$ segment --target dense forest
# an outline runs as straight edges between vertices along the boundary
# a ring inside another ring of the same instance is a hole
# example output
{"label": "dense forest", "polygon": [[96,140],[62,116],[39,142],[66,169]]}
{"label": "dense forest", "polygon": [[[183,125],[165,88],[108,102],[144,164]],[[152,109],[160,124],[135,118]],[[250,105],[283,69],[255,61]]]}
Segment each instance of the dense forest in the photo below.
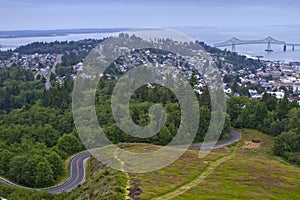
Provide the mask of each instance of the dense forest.
{"label": "dense forest", "polygon": [[53,83],[53,88],[47,92],[44,89],[44,81],[39,80],[35,80],[32,72],[19,66],[12,67],[0,69],[0,82],[1,86],[0,90],[1,94],[0,101],[0,136],[1,140],[0,145],[1,150],[0,154],[0,175],[7,177],[17,183],[33,187],[42,187],[51,185],[57,181],[64,174],[63,161],[69,156],[84,149],[78,138],[74,129],[72,114],[70,106],[71,100],[72,83],[61,86],[57,83]]}
{"label": "dense forest", "polygon": [[[64,85],[55,84],[50,91],[44,91],[41,81],[33,80],[30,72],[19,67],[15,67],[7,69],[1,69],[0,72],[8,76],[3,76],[3,85],[1,88],[2,93],[1,97],[8,97],[0,99],[1,104],[0,133],[1,142],[0,145],[1,150],[0,157],[1,161],[0,170],[0,174],[18,183],[33,187],[38,187],[49,186],[59,179],[63,173],[63,160],[69,156],[84,149],[77,136],[72,117],[71,105],[72,79],[66,79]],[[168,143],[177,132],[180,122],[180,111],[179,104],[174,95],[168,90],[161,86],[155,88],[141,87],[134,95],[131,102],[130,109],[133,121],[142,126],[146,125],[150,119],[148,113],[149,108],[155,103],[161,102],[167,110],[167,119],[166,126],[156,135],[150,138],[143,140],[139,138],[131,137],[121,131],[115,123],[111,112],[110,101],[110,97],[115,81],[103,80],[99,84],[96,97],[97,102],[96,108],[100,123],[108,137],[113,143],[126,142],[146,142],[163,145]],[[210,109],[206,106],[208,97],[198,96],[201,102],[199,111],[202,119],[199,125],[199,129],[195,142],[203,141],[210,119]],[[223,133],[230,131],[228,122]],[[17,74],[18,79],[13,74]]]}
{"label": "dense forest", "polygon": [[300,165],[300,125],[299,121],[300,113],[300,108],[297,102],[291,102],[285,97],[284,99],[278,100],[275,96],[265,93],[261,100],[250,99],[245,97],[233,97],[227,100],[227,111],[230,116],[232,126],[239,128],[247,128],[256,129],[275,137],[274,153]]}

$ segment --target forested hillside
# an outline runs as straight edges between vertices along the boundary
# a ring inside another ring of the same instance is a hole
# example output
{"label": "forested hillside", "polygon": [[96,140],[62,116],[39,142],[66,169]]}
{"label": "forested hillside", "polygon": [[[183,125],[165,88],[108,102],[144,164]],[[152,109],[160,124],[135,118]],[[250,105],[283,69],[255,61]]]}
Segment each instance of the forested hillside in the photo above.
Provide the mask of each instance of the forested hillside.
{"label": "forested hillside", "polygon": [[[35,71],[31,71],[19,65],[1,68],[0,73],[0,163],[0,175],[20,184],[32,187],[43,187],[52,185],[60,180],[64,173],[63,162],[71,155],[85,149],[78,136],[74,125],[72,111],[72,93],[74,82],[72,75],[76,74],[72,65],[82,61],[91,49],[100,41],[88,40],[83,43],[59,43],[55,42],[50,44],[34,43],[15,50],[21,53],[41,53],[45,50],[57,53],[63,53],[62,60],[56,67],[59,75],[63,75],[64,79],[59,83],[51,73],[50,80],[52,86],[50,90],[45,90],[46,79],[42,77],[37,78]],[[265,94],[261,100],[254,100],[244,97],[230,97],[227,102],[227,114],[221,140],[231,129],[231,125],[240,128],[253,128],[275,136],[276,140],[274,151],[276,155],[282,156],[293,162],[300,163],[299,151],[300,147],[299,139],[300,133],[299,121],[300,109],[297,103],[288,101],[286,97],[279,101],[273,95]],[[161,145],[167,144],[177,132],[180,122],[181,113],[178,101],[171,91],[159,85],[153,85],[152,87],[144,86],[138,89],[131,98],[130,107],[130,113],[134,122],[142,126],[147,125],[150,121],[148,110],[154,103],[161,103],[167,111],[167,120],[164,128],[155,136],[145,139],[133,137],[123,132],[116,124],[112,115],[110,98],[115,84],[115,79],[102,78],[98,85],[96,95],[96,111],[100,124],[107,136],[113,143],[130,142],[143,142]],[[201,118],[198,131],[194,142],[202,142],[209,125],[211,112],[208,88],[202,87],[203,94],[196,93],[199,103],[199,111]],[[232,61],[233,65],[239,68],[236,63],[240,62],[255,67],[256,63],[247,60],[243,57],[206,46],[208,51],[218,54],[226,54],[228,59]],[[195,84],[193,75],[190,80],[191,85]]]}

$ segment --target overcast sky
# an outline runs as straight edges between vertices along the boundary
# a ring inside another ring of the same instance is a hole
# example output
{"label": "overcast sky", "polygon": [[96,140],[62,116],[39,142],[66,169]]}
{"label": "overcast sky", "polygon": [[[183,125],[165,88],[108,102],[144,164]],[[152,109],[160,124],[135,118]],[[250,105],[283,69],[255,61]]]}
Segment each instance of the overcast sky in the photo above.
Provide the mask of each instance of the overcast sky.
{"label": "overcast sky", "polygon": [[261,25],[265,26],[272,25],[300,25],[300,2],[296,0],[245,0],[211,0],[207,1],[195,0],[90,0],[0,0],[0,18],[1,16],[0,30],[58,29],[75,28],[102,28],[125,27],[132,28],[155,27],[180,27],[187,26],[191,27],[212,26],[252,26]]}

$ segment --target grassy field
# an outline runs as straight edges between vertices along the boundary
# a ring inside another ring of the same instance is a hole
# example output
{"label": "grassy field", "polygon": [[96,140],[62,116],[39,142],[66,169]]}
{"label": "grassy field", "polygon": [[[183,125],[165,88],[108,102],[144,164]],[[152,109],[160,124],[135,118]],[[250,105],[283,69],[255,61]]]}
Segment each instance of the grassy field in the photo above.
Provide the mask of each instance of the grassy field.
{"label": "grassy field", "polygon": [[[231,149],[229,147],[225,147],[220,151],[213,150],[213,153],[209,154],[205,159],[201,160],[199,158],[199,152],[195,150],[189,150],[183,154],[181,158],[173,163],[167,167],[157,171],[147,173],[139,174],[129,174],[132,185],[138,183],[138,187],[140,188],[142,192],[140,196],[141,199],[150,199],[167,193],[188,183],[203,172],[209,164],[209,163],[218,159],[230,153]],[[126,148],[131,151],[139,151],[140,148],[134,146]]]}
{"label": "grassy field", "polygon": [[[243,139],[239,142],[234,156],[218,165],[213,169],[211,173],[203,178],[202,174],[218,160],[222,158],[230,155],[235,145],[214,150],[206,157],[202,161],[198,157],[198,151],[190,150],[184,154],[182,158],[166,168],[158,171],[144,174],[130,174],[131,182],[138,183],[142,192],[140,196],[141,199],[170,199],[167,197],[172,197],[172,199],[300,199],[300,168],[290,164],[278,157],[273,156],[271,150],[273,143],[272,137],[254,130],[243,130],[239,130]],[[193,186],[183,193],[173,196],[171,195],[189,186]],[[253,143],[252,140],[260,140],[260,143]],[[195,183],[199,179],[199,183]]]}

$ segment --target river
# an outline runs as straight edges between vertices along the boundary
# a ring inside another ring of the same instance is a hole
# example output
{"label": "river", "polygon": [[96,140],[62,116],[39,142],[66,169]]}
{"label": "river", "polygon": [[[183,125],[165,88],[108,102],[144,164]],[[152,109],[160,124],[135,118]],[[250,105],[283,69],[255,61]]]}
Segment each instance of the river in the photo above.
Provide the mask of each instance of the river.
{"label": "river", "polygon": [[[196,40],[203,41],[212,46],[214,43],[223,42],[232,38],[233,36],[243,40],[258,40],[271,36],[276,39],[290,43],[295,43],[300,44],[300,26],[280,26],[250,27],[244,26],[246,27],[200,27],[170,28],[184,33]],[[283,51],[283,45],[272,45],[273,52],[265,52],[266,46],[268,45],[237,45],[236,50],[238,53],[251,56],[263,56],[263,60],[268,60],[285,62],[296,61],[300,61],[300,47],[296,47],[294,52],[289,46],[286,52]],[[98,39],[112,35],[116,35],[119,33],[94,33],[92,34],[71,34],[64,36],[42,37],[36,37],[4,38],[6,39],[0,38],[0,43],[4,46],[18,46],[38,41],[43,42],[64,41],[68,40],[68,41],[85,39],[89,38]],[[8,48],[1,48],[0,50],[4,50]],[[227,47],[228,50],[231,50],[231,47]]]}

